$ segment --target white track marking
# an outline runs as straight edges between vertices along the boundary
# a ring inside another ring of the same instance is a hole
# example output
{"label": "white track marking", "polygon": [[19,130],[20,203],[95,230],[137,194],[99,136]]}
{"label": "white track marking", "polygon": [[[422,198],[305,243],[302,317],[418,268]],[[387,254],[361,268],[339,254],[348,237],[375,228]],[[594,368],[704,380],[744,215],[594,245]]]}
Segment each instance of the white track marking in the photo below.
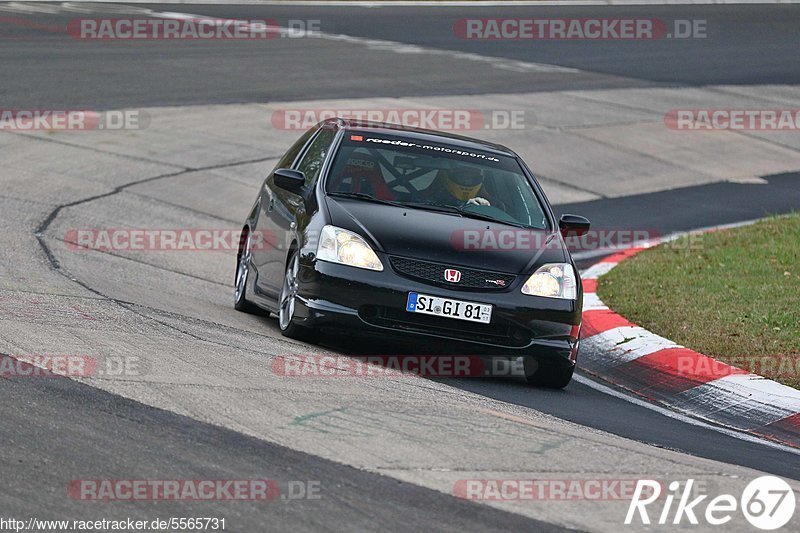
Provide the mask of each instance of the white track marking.
{"label": "white track marking", "polygon": [[330,34],[318,31],[318,36],[324,39],[366,46],[370,49],[405,54],[409,53],[444,56],[452,58],[486,64],[494,68],[511,71],[518,72],[580,73],[579,69],[541,63],[511,60],[471,53],[425,47],[392,41],[355,37],[343,34]]}
{"label": "white track marking", "polygon": [[582,347],[591,347],[602,352],[601,358],[605,362],[613,362],[619,364],[632,361],[660,350],[670,348],[678,348],[682,347],[670,340],[652,333],[645,329],[638,326],[624,326],[611,329],[581,340]]}
{"label": "white track marking", "polygon": [[746,442],[755,443],[800,456],[800,450],[741,432],[707,423],[694,418],[639,399],[601,384],[581,374],[574,374],[573,380],[600,392],[642,407],[687,424],[715,431]]}
{"label": "white track marking", "polygon": [[675,408],[695,412],[700,416],[713,419],[729,417],[752,421],[754,429],[776,422],[800,412],[800,391],[754,374],[731,374],[687,390],[675,396]]}
{"label": "white track marking", "polygon": [[607,273],[614,268],[618,264],[615,262],[600,262],[593,265],[581,273],[581,279],[595,279]]}
{"label": "white track marking", "polygon": [[43,3],[38,5],[33,3],[16,2],[0,3],[0,11],[5,12],[36,15],[34,14],[56,14],[64,11],[59,5],[56,5]]}
{"label": "white track marking", "polygon": [[583,297],[583,311],[608,310],[608,308],[597,295],[596,292],[584,292]]}

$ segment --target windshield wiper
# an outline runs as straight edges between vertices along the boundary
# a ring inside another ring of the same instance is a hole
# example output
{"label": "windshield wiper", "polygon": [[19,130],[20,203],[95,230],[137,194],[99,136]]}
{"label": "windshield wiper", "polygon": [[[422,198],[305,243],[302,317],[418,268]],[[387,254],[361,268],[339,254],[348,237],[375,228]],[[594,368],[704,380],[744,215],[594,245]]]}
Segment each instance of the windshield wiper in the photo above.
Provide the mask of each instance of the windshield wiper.
{"label": "windshield wiper", "polygon": [[515,221],[511,221],[503,219],[499,219],[495,217],[462,208],[456,208],[456,210],[464,216],[470,218],[494,222],[497,223],[505,224],[517,227],[525,228],[529,227],[524,224]]}
{"label": "windshield wiper", "polygon": [[458,207],[450,205],[438,203],[418,202],[404,202],[402,205],[413,208],[418,209],[428,210],[452,214],[456,216],[462,216],[461,211]]}
{"label": "windshield wiper", "polygon": [[517,227],[528,228],[529,226],[518,222],[501,219],[488,215],[465,209],[461,207],[446,204],[436,203],[414,202],[402,204],[409,206],[422,209],[428,209],[435,211],[452,214],[458,216],[509,225]]}
{"label": "windshield wiper", "polygon": [[366,193],[338,192],[328,192],[327,195],[335,197],[352,198],[378,203],[400,207],[404,207],[406,205],[395,201],[381,199]]}
{"label": "windshield wiper", "polygon": [[338,192],[329,192],[328,195],[334,197],[355,198],[367,201],[408,208],[429,210],[434,211],[452,214],[456,216],[462,216],[460,209],[454,206],[436,203],[416,202],[400,202],[380,199],[371,195],[366,193]]}

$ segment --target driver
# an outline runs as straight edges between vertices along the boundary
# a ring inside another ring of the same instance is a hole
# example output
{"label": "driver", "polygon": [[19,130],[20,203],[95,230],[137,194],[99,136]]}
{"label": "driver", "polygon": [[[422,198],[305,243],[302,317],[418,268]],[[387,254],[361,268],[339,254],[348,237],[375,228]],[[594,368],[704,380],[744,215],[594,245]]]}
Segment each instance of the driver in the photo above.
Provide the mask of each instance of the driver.
{"label": "driver", "polygon": [[479,196],[484,184],[484,175],[482,170],[474,167],[459,166],[452,169],[440,170],[429,187],[422,192],[425,197],[432,202],[456,206],[471,205],[490,206],[491,204],[486,198]]}

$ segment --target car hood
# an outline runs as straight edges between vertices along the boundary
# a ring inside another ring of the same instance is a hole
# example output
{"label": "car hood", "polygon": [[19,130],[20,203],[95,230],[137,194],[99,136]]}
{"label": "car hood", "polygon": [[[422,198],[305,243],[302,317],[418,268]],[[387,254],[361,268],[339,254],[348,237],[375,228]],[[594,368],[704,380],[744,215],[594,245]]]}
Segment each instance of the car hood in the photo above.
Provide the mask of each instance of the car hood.
{"label": "car hood", "polygon": [[388,254],[492,271],[519,274],[531,271],[535,265],[566,261],[566,255],[560,235],[554,231],[533,230],[426,210],[383,205],[360,200],[326,197],[332,224],[358,233],[367,239],[373,247]]}

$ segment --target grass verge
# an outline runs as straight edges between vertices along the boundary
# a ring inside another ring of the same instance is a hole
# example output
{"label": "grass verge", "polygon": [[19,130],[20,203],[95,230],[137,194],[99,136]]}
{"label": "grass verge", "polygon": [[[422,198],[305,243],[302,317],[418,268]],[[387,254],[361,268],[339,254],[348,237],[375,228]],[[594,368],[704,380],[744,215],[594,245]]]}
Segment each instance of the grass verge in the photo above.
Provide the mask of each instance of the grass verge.
{"label": "grass verge", "polygon": [[599,281],[597,294],[612,309],[644,328],[703,354],[800,389],[800,212],[785,216],[769,218],[749,226],[688,237],[647,250],[622,263]]}

